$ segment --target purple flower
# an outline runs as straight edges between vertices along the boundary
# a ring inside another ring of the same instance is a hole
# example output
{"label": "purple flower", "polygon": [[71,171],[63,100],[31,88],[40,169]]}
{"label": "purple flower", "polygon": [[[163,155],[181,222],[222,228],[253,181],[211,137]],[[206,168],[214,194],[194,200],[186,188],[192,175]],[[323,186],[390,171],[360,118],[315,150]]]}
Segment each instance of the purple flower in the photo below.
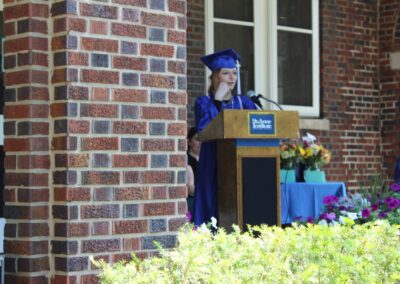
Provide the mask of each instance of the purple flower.
{"label": "purple flower", "polygon": [[390,187],[391,190],[395,192],[399,192],[400,190],[400,184],[396,183],[393,183]]}
{"label": "purple flower", "polygon": [[323,202],[325,205],[329,205],[333,203],[336,203],[338,201],[338,197],[337,197],[333,195],[328,195],[330,196],[327,196],[323,198]]}
{"label": "purple flower", "polygon": [[314,223],[314,221],[312,217],[310,215],[307,219],[307,223]]}
{"label": "purple flower", "polygon": [[378,214],[378,218],[383,219],[387,217],[387,213],[385,212],[381,212]]}
{"label": "purple flower", "polygon": [[333,213],[328,213],[327,215],[327,219],[330,220],[334,220],[336,218],[336,214],[332,212]]}
{"label": "purple flower", "polygon": [[370,217],[371,213],[371,212],[368,208],[364,208],[366,209],[362,210],[362,216],[364,219],[368,219]]}
{"label": "purple flower", "polygon": [[386,197],[384,201],[388,209],[393,210],[397,209],[399,206],[400,205],[396,198],[392,197],[388,197],[387,199]]}
{"label": "purple flower", "polygon": [[389,197],[388,197],[384,199],[384,202],[387,206],[387,204],[395,202],[397,200],[393,197],[391,196]]}
{"label": "purple flower", "polygon": [[320,215],[320,219],[324,219],[328,221],[331,221],[335,219],[336,218],[336,214],[332,212],[333,213],[324,213]]}
{"label": "purple flower", "polygon": [[374,211],[378,210],[379,206],[380,205],[376,203],[371,205],[371,209]]}
{"label": "purple flower", "polygon": [[395,202],[392,202],[388,204],[387,205],[388,209],[393,210],[397,209],[399,207],[399,203],[397,201],[393,201]]}

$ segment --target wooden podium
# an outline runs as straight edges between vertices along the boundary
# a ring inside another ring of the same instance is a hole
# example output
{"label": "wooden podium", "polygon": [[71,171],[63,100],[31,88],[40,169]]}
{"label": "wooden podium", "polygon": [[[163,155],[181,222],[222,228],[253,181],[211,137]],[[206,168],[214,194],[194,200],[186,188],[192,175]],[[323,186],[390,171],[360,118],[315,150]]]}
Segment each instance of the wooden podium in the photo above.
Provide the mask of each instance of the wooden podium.
{"label": "wooden podium", "polygon": [[299,138],[299,117],[298,112],[292,111],[235,110],[224,110],[215,117],[211,122],[199,135],[199,139],[203,141],[217,141],[218,211],[218,218],[219,226],[231,232],[232,224],[238,224],[241,229],[246,229],[246,224],[255,225],[265,224],[272,225],[281,225],[280,197],[280,139]]}

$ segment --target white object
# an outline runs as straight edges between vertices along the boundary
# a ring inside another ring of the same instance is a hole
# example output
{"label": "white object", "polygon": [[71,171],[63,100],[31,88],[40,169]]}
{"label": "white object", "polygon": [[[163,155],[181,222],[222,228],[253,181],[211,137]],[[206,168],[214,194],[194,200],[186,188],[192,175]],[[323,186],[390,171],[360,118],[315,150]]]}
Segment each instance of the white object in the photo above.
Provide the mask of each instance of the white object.
{"label": "white object", "polygon": [[302,139],[302,140],[307,142],[311,144],[317,140],[315,136],[309,133],[306,133],[307,136],[303,136]]}
{"label": "white object", "polygon": [[240,74],[240,68],[241,66],[239,60],[236,60],[237,76],[237,95],[241,95],[241,89]]}

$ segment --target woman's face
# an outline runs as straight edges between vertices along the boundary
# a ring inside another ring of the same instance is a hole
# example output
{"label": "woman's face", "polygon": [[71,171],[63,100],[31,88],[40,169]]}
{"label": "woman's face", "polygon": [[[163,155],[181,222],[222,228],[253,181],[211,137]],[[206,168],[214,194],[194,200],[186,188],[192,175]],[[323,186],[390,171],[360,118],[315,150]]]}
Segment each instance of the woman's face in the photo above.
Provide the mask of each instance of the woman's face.
{"label": "woman's face", "polygon": [[219,72],[217,77],[218,83],[225,82],[229,87],[231,91],[233,90],[236,84],[237,78],[237,69],[235,68],[222,68]]}
{"label": "woman's face", "polygon": [[188,144],[189,144],[190,151],[197,155],[199,155],[201,146],[201,141],[199,140],[198,139],[197,135],[195,135],[189,140]]}

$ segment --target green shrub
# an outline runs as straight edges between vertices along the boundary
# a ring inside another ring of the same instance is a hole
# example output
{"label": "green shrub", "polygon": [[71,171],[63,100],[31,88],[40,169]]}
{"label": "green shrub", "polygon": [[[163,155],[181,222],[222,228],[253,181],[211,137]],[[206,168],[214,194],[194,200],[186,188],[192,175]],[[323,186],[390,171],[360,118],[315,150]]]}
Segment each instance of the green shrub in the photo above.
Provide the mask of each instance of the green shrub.
{"label": "green shrub", "polygon": [[234,232],[229,234],[220,229],[214,234],[203,227],[195,231],[189,226],[183,228],[178,237],[179,243],[175,249],[169,250],[160,249],[160,256],[141,260],[135,258],[132,262],[109,265],[103,262],[97,263],[101,268],[100,276],[102,283],[254,283],[400,283],[400,254],[399,227],[391,225],[384,221],[361,225],[349,226],[337,226],[301,225],[285,229],[265,226],[250,228],[250,232],[242,234],[236,227]]}

